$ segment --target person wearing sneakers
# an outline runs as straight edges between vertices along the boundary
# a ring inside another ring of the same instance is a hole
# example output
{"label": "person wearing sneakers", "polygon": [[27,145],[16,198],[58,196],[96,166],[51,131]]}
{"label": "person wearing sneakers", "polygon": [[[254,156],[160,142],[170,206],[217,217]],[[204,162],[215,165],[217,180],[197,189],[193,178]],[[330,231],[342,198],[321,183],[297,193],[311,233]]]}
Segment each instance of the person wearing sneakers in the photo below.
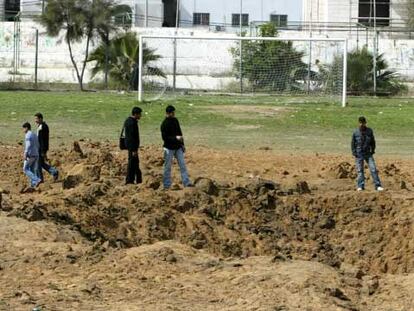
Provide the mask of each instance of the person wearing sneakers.
{"label": "person wearing sneakers", "polygon": [[30,123],[26,122],[22,126],[23,131],[25,135],[24,151],[23,158],[24,161],[23,170],[27,177],[29,177],[30,183],[30,188],[35,188],[39,186],[42,180],[37,176],[38,171],[39,151],[39,145],[37,135],[32,132]]}
{"label": "person wearing sneakers", "polygon": [[164,189],[169,189],[172,183],[171,178],[171,169],[174,157],[176,158],[180,169],[181,175],[182,180],[184,187],[192,187],[192,184],[189,178],[185,162],[184,155],[185,151],[183,134],[182,133],[178,119],[175,116],[175,108],[172,106],[168,106],[166,109],[166,117],[162,123],[161,128],[161,132],[164,143],[163,147],[164,149],[164,168],[163,181]]}
{"label": "person wearing sneakers", "polygon": [[367,122],[365,117],[361,116],[359,119],[359,128],[355,130],[352,136],[352,140],[351,145],[352,153],[356,160],[356,168],[358,173],[357,184],[357,191],[361,191],[365,190],[365,182],[364,167],[364,163],[367,162],[373,181],[376,191],[382,191],[384,190],[381,184],[375,162],[373,156],[375,152],[376,144],[374,134],[372,129],[367,126]]}
{"label": "person wearing sneakers", "polygon": [[51,175],[53,176],[54,182],[58,180],[59,173],[57,169],[47,163],[47,153],[49,149],[49,127],[43,119],[43,115],[41,113],[37,113],[33,116],[35,116],[35,123],[38,125],[37,134],[39,145],[39,157],[38,172],[38,176],[43,183],[44,179],[43,174],[43,170],[47,171]]}

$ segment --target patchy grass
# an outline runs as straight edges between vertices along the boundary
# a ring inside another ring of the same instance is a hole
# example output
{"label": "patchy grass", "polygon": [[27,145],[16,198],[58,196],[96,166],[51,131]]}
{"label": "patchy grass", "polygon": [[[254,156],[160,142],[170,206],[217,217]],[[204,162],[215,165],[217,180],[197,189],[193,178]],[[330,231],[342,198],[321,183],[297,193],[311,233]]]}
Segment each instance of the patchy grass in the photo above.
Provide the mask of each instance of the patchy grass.
{"label": "patchy grass", "polygon": [[[344,153],[349,152],[350,136],[356,125],[358,116],[365,115],[376,134],[379,153],[410,155],[414,147],[414,100],[405,98],[350,98],[348,107],[344,109],[325,98],[313,99],[294,97],[210,96],[195,96],[169,97],[162,101],[138,104],[145,110],[140,125],[143,144],[161,144],[159,127],[164,117],[164,110],[167,104],[174,104],[188,144],[199,144],[219,148],[244,149],[268,146],[274,150],[289,151],[335,152]],[[27,120],[32,121],[34,112],[42,112],[51,129],[54,147],[60,142],[64,143],[82,138],[89,138],[93,140],[108,140],[116,142],[124,119],[128,116],[132,107],[137,104],[135,94],[60,92],[6,92],[0,92],[0,142],[4,144],[16,143],[22,139],[20,128],[22,123]]]}

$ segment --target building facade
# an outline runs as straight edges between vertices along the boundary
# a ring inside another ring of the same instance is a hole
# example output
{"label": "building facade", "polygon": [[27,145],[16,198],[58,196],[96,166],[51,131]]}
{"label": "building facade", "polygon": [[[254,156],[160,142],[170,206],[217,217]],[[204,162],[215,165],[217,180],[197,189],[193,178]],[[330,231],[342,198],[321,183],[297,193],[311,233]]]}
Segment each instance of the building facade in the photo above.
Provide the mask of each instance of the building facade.
{"label": "building facade", "polygon": [[[300,22],[302,15],[301,0],[210,0],[118,0],[116,3],[126,8],[123,18],[134,26],[141,27],[175,27],[178,21],[179,27],[201,27],[205,26],[214,27],[222,27],[219,29],[229,29],[236,28],[241,24],[247,26],[254,22],[265,22],[272,21],[282,26],[291,21]],[[0,0],[0,21],[13,21],[18,13],[21,20],[31,20],[45,9],[45,0]],[[240,16],[241,10],[243,11],[241,21]],[[178,10],[178,20],[177,17],[177,8]]]}
{"label": "building facade", "polygon": [[215,0],[181,0],[180,11],[180,26],[207,26],[238,27],[240,24],[240,13],[242,13],[242,25],[247,26],[253,22],[267,22],[272,21],[282,26],[291,21],[297,22],[301,20],[302,11],[301,8],[301,0],[280,0],[276,1],[272,0]]}
{"label": "building facade", "polygon": [[407,17],[406,0],[318,0],[303,0],[303,15],[302,19],[304,23],[309,26],[314,26],[323,25],[327,27],[331,27],[349,25],[358,25],[368,27],[376,26],[379,27],[388,27],[401,28],[406,27],[405,21]]}

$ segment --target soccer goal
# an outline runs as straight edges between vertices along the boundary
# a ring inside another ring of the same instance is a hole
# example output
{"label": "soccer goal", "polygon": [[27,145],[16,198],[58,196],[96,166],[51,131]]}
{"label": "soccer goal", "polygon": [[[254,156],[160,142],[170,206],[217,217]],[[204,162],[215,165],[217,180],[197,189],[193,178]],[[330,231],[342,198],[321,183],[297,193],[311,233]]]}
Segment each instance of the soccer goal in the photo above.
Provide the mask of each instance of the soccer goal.
{"label": "soccer goal", "polygon": [[159,36],[141,35],[140,40],[138,91],[138,101],[147,101],[156,100],[166,96],[183,96],[205,94],[222,94],[240,96],[250,95],[259,96],[279,96],[311,98],[325,98],[330,101],[346,104],[347,40],[343,39],[250,37],[207,37]]}

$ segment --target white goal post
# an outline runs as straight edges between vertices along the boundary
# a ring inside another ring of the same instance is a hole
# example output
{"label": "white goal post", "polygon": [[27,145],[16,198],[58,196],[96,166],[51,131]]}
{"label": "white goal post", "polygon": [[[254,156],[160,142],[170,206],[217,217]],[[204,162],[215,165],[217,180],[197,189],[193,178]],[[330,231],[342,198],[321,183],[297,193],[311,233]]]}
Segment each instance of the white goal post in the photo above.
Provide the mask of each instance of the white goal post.
{"label": "white goal post", "polygon": [[345,108],[347,101],[347,59],[348,41],[344,38],[246,37],[222,36],[172,36],[140,35],[139,40],[138,96],[139,101],[158,99],[167,94],[192,94],[196,93],[207,94],[267,94],[272,96],[276,94],[292,96],[322,96],[335,98]]}

